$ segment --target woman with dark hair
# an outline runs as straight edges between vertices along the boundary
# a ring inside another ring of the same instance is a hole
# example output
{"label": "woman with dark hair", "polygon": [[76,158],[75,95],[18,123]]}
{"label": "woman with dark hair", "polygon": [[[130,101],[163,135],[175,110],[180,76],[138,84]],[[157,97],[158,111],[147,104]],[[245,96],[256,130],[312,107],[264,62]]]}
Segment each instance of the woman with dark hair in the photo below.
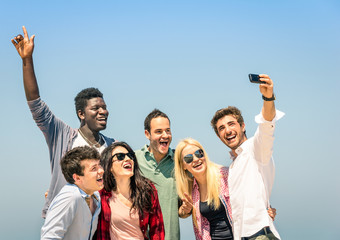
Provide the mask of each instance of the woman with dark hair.
{"label": "woman with dark hair", "polygon": [[128,144],[124,142],[115,142],[103,151],[101,157],[101,164],[104,169],[104,188],[100,192],[102,210],[99,217],[96,237],[94,239],[104,240],[115,239],[157,239],[164,240],[164,223],[156,189],[151,181],[141,175],[138,163],[134,152]]}

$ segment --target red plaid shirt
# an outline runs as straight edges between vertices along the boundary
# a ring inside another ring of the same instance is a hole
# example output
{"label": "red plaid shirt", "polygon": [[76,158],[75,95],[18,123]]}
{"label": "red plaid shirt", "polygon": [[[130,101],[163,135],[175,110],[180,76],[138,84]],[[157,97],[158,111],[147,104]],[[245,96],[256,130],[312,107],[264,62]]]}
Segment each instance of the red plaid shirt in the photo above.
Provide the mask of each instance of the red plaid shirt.
{"label": "red plaid shirt", "polygon": [[[144,236],[144,239],[157,240],[164,240],[164,234],[165,236],[163,218],[159,202],[158,197],[157,191],[153,184],[151,184],[154,194],[151,194],[151,201],[152,205],[153,213],[150,213],[146,211],[143,212],[144,217],[139,216],[139,222],[140,228]],[[100,192],[101,200],[101,212],[98,220],[97,231],[93,238],[99,240],[110,240],[110,231],[111,211],[109,203],[109,199],[112,197],[112,193],[105,191],[103,188]],[[149,234],[147,232],[149,226]]]}
{"label": "red plaid shirt", "polygon": [[[210,233],[210,226],[209,222],[206,218],[201,215],[199,208],[200,198],[200,194],[198,185],[196,180],[194,179],[192,193],[193,207],[194,205],[193,211],[195,211],[192,218],[194,227],[194,231],[196,240],[211,240]],[[231,209],[229,192],[228,183],[228,167],[221,167],[220,170],[221,177],[220,182],[220,193],[219,193],[221,201],[226,210],[227,218],[232,226],[232,214]],[[197,227],[194,222],[195,220],[197,224]]]}

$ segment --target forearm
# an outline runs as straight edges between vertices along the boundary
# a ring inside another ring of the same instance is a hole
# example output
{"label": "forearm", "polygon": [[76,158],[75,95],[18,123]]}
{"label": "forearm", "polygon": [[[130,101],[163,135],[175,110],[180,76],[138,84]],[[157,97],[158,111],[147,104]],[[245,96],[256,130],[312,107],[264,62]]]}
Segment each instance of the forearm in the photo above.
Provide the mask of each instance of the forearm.
{"label": "forearm", "polygon": [[33,57],[31,55],[30,57],[24,58],[22,59],[23,67],[23,80],[25,93],[27,101],[35,100],[36,99],[40,97],[39,92],[39,90],[35,74],[34,69],[33,61]]}
{"label": "forearm", "polygon": [[263,105],[262,112],[263,118],[267,121],[272,121],[274,118],[276,114],[276,111],[274,101],[263,101]]}

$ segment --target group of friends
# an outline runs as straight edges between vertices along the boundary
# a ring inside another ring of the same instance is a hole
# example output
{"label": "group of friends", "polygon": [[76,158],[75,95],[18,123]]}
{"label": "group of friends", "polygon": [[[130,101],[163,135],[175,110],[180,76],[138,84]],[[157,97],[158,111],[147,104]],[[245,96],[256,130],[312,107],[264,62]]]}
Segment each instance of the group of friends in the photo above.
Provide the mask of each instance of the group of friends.
{"label": "group of friends", "polygon": [[23,26],[24,37],[20,34],[13,38],[12,42],[22,59],[23,69],[23,80],[26,98],[34,120],[44,135],[49,149],[52,176],[42,213],[45,222],[41,230],[41,239],[162,239],[173,240],[180,239],[179,217],[184,218],[191,216],[196,239],[241,239],[245,240],[266,239],[281,239],[273,223],[277,209],[271,208],[269,200],[276,170],[272,159],[275,122],[285,114],[275,109],[274,101],[273,82],[267,74],[261,74],[259,79],[265,83],[258,85],[264,102],[261,113],[255,117],[258,127],[253,137],[247,139],[244,121],[240,111],[235,107],[229,107],[217,110],[211,121],[211,125],[219,139],[229,148],[232,164],[228,167],[221,166],[211,161],[204,147],[196,140],[189,138],[180,141],[175,149],[170,148],[172,137],[169,117],[157,108],[147,115],[144,122],[145,136],[150,142],[135,152],[127,143],[104,136],[101,131],[106,129],[109,112],[101,92],[95,88],[87,88],[78,93],[75,99],[76,114],[80,121],[80,127],[75,130],[54,115],[40,96],[33,63],[34,35],[30,37]]}

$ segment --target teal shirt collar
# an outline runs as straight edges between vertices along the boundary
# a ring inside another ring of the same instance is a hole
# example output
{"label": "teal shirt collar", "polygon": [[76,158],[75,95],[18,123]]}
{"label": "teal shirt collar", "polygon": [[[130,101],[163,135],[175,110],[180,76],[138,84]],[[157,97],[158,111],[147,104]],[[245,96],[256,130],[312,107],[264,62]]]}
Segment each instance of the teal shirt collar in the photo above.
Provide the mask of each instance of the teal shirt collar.
{"label": "teal shirt collar", "polygon": [[[142,151],[144,155],[147,160],[151,160],[156,161],[154,157],[153,153],[151,153],[148,149],[148,145],[146,144],[141,148],[141,152]],[[159,162],[161,162],[167,159],[173,159],[174,155],[174,154],[173,150],[169,147],[169,149],[167,155]]]}

